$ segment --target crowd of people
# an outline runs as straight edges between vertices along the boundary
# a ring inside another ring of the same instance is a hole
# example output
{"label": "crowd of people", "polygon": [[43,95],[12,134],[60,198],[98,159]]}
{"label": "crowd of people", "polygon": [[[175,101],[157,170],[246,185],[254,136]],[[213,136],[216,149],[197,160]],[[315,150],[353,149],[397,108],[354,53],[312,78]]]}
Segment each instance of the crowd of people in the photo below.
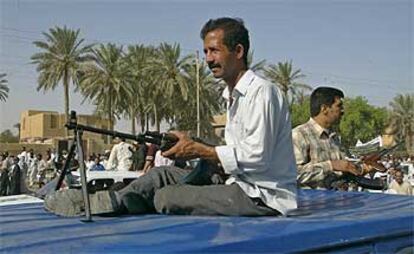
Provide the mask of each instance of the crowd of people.
{"label": "crowd of people", "polygon": [[[0,196],[13,195],[28,193],[35,191],[54,179],[62,168],[68,156],[68,152],[64,150],[59,153],[52,149],[48,149],[44,154],[40,153],[36,153],[31,149],[27,151],[26,147],[22,146],[21,152],[16,154],[11,154],[7,151],[1,152],[0,168]],[[106,150],[101,153],[92,153],[85,161],[85,167],[87,171],[135,171],[143,173],[147,172],[154,167],[176,165],[184,168],[187,164],[178,160],[172,160],[162,156],[158,146],[150,143],[128,143],[123,140],[116,138],[113,146],[111,150]],[[76,153],[71,161],[70,170],[75,171],[79,169],[79,163]]]}
{"label": "crowd of people", "polygon": [[23,146],[21,152],[15,155],[11,154],[7,151],[1,152],[0,187],[0,196],[11,195],[15,195],[23,193],[29,193],[34,189],[36,189],[43,185],[47,182],[55,178],[57,171],[57,163],[59,159],[56,153],[52,152],[52,150],[48,150],[44,156],[40,153],[35,153],[31,148],[28,152],[25,147]]}

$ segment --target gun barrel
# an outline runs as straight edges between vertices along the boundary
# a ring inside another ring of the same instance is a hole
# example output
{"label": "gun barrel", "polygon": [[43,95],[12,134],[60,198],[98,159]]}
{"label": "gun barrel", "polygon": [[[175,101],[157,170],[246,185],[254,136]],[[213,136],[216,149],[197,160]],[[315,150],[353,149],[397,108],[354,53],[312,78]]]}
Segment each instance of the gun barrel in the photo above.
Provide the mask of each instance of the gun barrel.
{"label": "gun barrel", "polygon": [[68,129],[72,130],[76,129],[101,134],[110,136],[117,137],[134,140],[137,140],[142,139],[138,136],[134,135],[120,132],[109,130],[97,128],[90,126],[82,125],[80,124],[68,123],[65,125]]}
{"label": "gun barrel", "polygon": [[398,143],[395,145],[387,149],[385,149],[380,152],[379,153],[379,157],[381,157],[385,155],[394,150],[402,144],[401,142],[399,143]]}
{"label": "gun barrel", "polygon": [[64,125],[70,130],[81,130],[100,134],[114,137],[118,137],[123,139],[134,140],[138,142],[147,142],[159,145],[161,145],[161,137],[153,136],[142,134],[135,135],[116,131],[103,129],[85,125],[79,124],[77,123],[76,112],[72,110],[71,115],[69,121]]}

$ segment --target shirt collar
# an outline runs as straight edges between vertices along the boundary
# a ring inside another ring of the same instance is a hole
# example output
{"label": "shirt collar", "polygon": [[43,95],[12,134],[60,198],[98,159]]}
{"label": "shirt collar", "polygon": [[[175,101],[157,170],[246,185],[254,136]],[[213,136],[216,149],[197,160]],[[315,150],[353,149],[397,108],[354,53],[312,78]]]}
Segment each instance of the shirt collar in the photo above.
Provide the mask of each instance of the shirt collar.
{"label": "shirt collar", "polygon": [[[237,83],[233,90],[233,94],[235,91],[241,95],[245,96],[247,92],[248,88],[250,84],[253,80],[255,76],[254,72],[250,69],[245,72]],[[228,100],[230,96],[230,95],[228,87],[227,85],[223,91],[222,96],[223,97]]]}
{"label": "shirt collar", "polygon": [[332,132],[328,129],[324,128],[317,123],[313,118],[310,118],[309,123],[313,126],[317,133],[320,138],[324,132],[328,137],[329,137],[331,133]]}

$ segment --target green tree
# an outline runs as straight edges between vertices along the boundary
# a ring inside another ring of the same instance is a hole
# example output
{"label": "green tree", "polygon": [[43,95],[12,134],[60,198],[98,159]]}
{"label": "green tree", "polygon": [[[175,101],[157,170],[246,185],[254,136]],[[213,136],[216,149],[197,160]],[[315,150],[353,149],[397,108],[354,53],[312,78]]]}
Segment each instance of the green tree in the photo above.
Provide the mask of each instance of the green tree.
{"label": "green tree", "polygon": [[414,134],[414,93],[403,95],[401,94],[397,95],[390,104],[391,108],[391,120],[400,128],[397,128],[398,132],[397,134],[400,139],[405,141],[406,151],[412,153],[414,150],[413,144]]}
{"label": "green tree", "polygon": [[292,128],[307,122],[309,120],[310,116],[310,98],[309,96],[305,96],[303,100],[303,101],[295,103],[292,104],[291,109],[291,116]]}
{"label": "green tree", "polygon": [[5,80],[6,75],[7,74],[4,73],[0,74],[0,101],[4,101],[5,102],[7,100],[9,91],[9,87],[7,85],[8,82],[6,78]]}
{"label": "green tree", "polygon": [[[223,101],[220,90],[220,85],[216,79],[212,76],[205,63],[201,63],[199,68],[200,110],[200,133],[203,138],[211,139],[214,135],[213,128],[211,124],[214,115],[220,112],[220,106]],[[174,118],[175,127],[180,130],[190,131],[195,134],[197,131],[197,86],[196,81],[197,71],[195,62],[184,65],[184,70],[186,74],[186,78],[189,90],[189,95],[187,100],[176,100],[176,106]]]}
{"label": "green tree", "polygon": [[85,98],[94,102],[98,109],[105,112],[110,122],[110,127],[112,131],[116,116],[121,110],[128,101],[124,98],[130,97],[131,92],[130,88],[127,84],[129,83],[127,69],[124,64],[122,53],[122,47],[118,47],[114,44],[100,44],[97,49],[93,49],[93,61],[83,66],[80,76],[80,85],[81,91]]}
{"label": "green tree", "polygon": [[161,43],[156,52],[156,56],[149,62],[149,74],[154,85],[151,90],[152,94],[151,96],[152,102],[152,119],[158,131],[160,130],[160,123],[162,119],[170,118],[174,113],[174,107],[172,107],[177,99],[187,101],[188,91],[188,84],[183,73],[183,67],[190,60],[190,55],[181,57],[181,51],[179,43],[171,45],[167,43]]}
{"label": "green tree", "polygon": [[380,108],[369,105],[366,99],[360,96],[355,98],[346,98],[344,101],[344,108],[345,112],[339,126],[342,142],[347,148],[354,146],[359,138],[364,143],[382,134],[382,130],[384,129],[387,118],[387,110],[384,108]]}
{"label": "green tree", "polygon": [[294,70],[292,65],[292,61],[287,62],[280,62],[276,65],[271,63],[268,67],[264,69],[264,73],[267,78],[275,84],[279,86],[285,97],[289,100],[290,95],[290,106],[295,101],[298,90],[302,89],[309,90],[313,89],[309,85],[296,81],[306,76],[301,73],[301,69]]}
{"label": "green tree", "polygon": [[53,90],[56,88],[60,81],[63,83],[64,91],[64,107],[66,118],[67,120],[69,117],[69,85],[71,81],[76,86],[79,84],[77,75],[81,65],[89,60],[89,53],[92,47],[92,45],[83,46],[84,39],[79,37],[80,30],[72,30],[65,26],[62,28],[60,27],[50,28],[48,33],[42,32],[46,39],[45,41],[33,41],[34,45],[41,49],[42,52],[33,54],[31,58],[33,64],[37,64],[37,70],[39,73],[37,90],[44,90],[42,91]]}
{"label": "green tree", "polygon": [[0,133],[0,142],[5,143],[17,143],[19,141],[18,138],[19,137],[14,136],[11,130],[8,129]]}
{"label": "green tree", "polygon": [[128,74],[131,78],[128,84],[132,92],[130,97],[126,99],[128,102],[124,110],[125,113],[131,121],[131,130],[135,135],[136,129],[136,122],[140,122],[143,133],[146,123],[146,116],[151,108],[150,103],[152,92],[156,85],[152,83],[153,79],[147,74],[150,69],[149,63],[155,56],[155,48],[151,46],[137,45],[130,45],[128,48],[128,52],[125,58],[126,66],[128,69]]}

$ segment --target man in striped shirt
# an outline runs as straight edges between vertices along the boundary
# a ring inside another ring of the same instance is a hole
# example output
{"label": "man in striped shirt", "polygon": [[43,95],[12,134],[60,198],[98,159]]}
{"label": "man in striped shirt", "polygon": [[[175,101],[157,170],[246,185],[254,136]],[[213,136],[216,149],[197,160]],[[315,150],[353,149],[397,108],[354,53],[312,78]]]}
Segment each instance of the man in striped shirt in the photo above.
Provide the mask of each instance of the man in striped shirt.
{"label": "man in striped shirt", "polygon": [[318,188],[328,188],[326,179],[334,179],[346,172],[356,175],[362,175],[361,171],[354,163],[350,162],[345,159],[345,153],[340,143],[339,137],[332,129],[335,124],[339,123],[344,111],[342,100],[344,96],[343,92],[335,88],[329,87],[318,87],[311,95],[311,101],[310,105],[311,117],[309,121],[295,128],[292,132],[293,142],[298,172],[297,177],[299,187]]}

